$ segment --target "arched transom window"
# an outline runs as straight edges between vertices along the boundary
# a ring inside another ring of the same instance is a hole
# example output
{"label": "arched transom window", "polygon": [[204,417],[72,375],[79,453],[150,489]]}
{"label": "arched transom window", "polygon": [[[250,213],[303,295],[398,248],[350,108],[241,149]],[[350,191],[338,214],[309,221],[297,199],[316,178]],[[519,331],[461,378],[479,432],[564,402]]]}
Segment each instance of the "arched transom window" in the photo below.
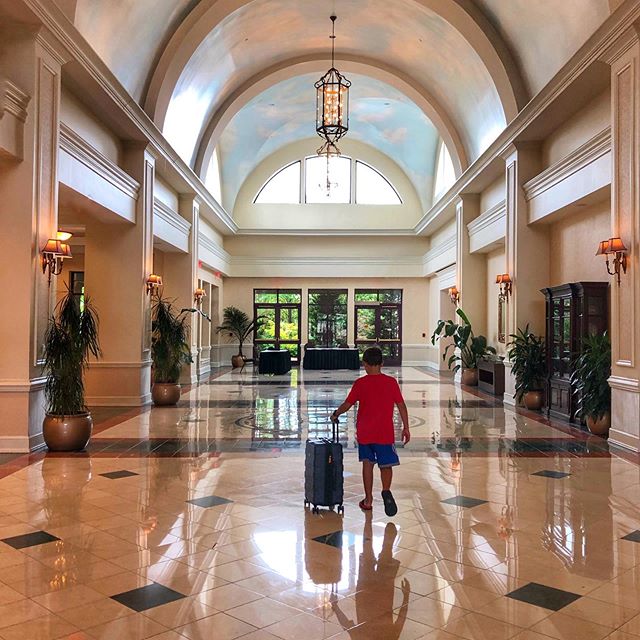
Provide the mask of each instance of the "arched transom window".
{"label": "arched transom window", "polygon": [[316,156],[311,156],[284,166],[271,176],[261,188],[254,199],[255,204],[322,204],[399,205],[403,202],[396,189],[382,173],[365,162],[344,156],[327,158]]}

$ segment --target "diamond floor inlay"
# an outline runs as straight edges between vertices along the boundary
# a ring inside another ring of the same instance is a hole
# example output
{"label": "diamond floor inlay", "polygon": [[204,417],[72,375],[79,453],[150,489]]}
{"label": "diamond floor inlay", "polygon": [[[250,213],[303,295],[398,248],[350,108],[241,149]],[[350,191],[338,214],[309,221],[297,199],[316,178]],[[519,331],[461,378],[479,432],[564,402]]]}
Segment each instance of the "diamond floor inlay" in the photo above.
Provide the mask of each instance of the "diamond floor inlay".
{"label": "diamond floor inlay", "polygon": [[569,473],[552,470],[543,470],[530,474],[536,476],[545,477],[555,479],[560,479],[568,477],[572,474]]}
{"label": "diamond floor inlay", "polygon": [[232,503],[233,501],[226,498],[221,497],[213,495],[194,499],[188,500],[186,502],[200,507],[207,508],[224,504]]}
{"label": "diamond floor inlay", "polygon": [[116,471],[108,472],[97,475],[110,479],[118,479],[137,476],[138,474],[134,472],[126,470],[118,470]]}
{"label": "diamond floor inlay", "polygon": [[160,584],[155,583],[112,596],[112,599],[135,611],[139,612],[144,611],[182,599],[187,596]]}
{"label": "diamond floor inlay", "polygon": [[470,508],[481,505],[488,502],[485,500],[460,495],[451,498],[445,499],[440,502],[451,505],[458,506],[465,508]]}
{"label": "diamond floor inlay", "polygon": [[59,540],[59,538],[44,531],[38,531],[30,533],[24,534],[2,539],[0,541],[16,549],[22,549],[49,543]]}
{"label": "diamond floor inlay", "polygon": [[505,595],[512,599],[555,611],[558,611],[580,598],[579,594],[574,593],[532,582]]}

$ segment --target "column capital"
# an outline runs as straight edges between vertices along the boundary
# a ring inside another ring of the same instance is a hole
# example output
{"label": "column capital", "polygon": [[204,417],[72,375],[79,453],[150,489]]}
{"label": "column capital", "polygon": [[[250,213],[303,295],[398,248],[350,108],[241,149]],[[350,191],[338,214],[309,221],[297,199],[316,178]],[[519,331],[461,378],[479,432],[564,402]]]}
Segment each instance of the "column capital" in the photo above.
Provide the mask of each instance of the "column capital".
{"label": "column capital", "polygon": [[599,58],[600,61],[612,66],[629,50],[640,43],[640,26],[635,23],[628,28],[608,47],[604,51]]}

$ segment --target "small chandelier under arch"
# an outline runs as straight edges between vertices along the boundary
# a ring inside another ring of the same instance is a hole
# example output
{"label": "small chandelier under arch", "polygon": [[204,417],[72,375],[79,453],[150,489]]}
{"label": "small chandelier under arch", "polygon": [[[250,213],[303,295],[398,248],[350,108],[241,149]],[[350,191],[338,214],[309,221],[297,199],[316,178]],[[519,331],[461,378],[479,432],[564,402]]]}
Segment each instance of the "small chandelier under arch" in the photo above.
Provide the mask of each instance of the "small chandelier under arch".
{"label": "small chandelier under arch", "polygon": [[318,155],[334,156],[341,154],[336,144],[347,132],[349,128],[349,89],[352,83],[335,68],[335,22],[338,17],[333,14],[330,18],[332,22],[332,61],[331,68],[315,83],[316,93],[316,132],[324,141],[323,145],[317,151]]}

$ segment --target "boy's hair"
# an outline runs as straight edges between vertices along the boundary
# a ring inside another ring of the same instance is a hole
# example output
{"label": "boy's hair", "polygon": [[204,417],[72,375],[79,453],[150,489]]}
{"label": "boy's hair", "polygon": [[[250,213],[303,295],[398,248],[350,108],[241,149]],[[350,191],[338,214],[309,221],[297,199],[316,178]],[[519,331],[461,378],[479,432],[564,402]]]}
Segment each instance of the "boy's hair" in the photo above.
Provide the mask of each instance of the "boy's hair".
{"label": "boy's hair", "polygon": [[383,363],[383,355],[381,349],[378,347],[370,347],[365,350],[362,357],[363,361],[371,366],[381,366]]}

